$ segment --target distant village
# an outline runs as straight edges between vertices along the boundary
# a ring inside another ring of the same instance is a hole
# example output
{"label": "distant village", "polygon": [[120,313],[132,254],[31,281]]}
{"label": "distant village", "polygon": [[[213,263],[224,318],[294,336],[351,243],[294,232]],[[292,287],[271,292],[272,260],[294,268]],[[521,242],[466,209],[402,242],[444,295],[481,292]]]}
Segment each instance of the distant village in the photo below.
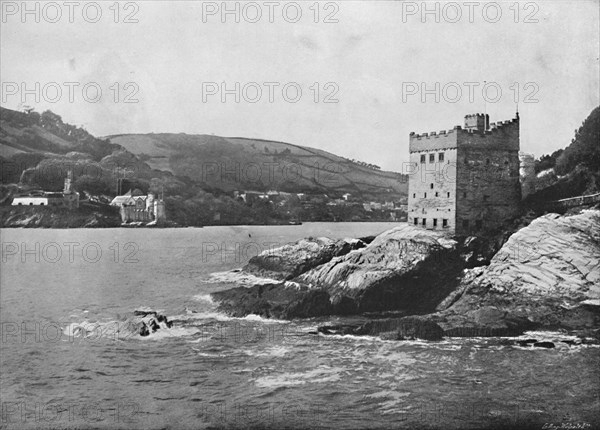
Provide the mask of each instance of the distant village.
{"label": "distant village", "polygon": [[[407,220],[408,197],[400,197],[396,200],[380,201],[364,201],[361,197],[346,193],[340,196],[331,196],[327,194],[301,193],[293,193],[275,190],[264,191],[246,190],[238,190],[229,194],[235,201],[249,208],[264,207],[269,208],[274,217],[291,224],[299,224],[305,221],[388,221],[395,222]],[[77,210],[82,205],[89,207],[113,207],[118,211],[122,225],[139,226],[161,225],[167,223],[169,211],[175,219],[177,208],[168,207],[163,193],[143,192],[140,188],[126,186],[123,179],[117,179],[117,195],[113,198],[105,196],[95,196],[85,192],[83,196],[73,189],[73,173],[69,170],[64,180],[63,192],[55,192],[39,190],[32,190],[14,197],[11,206],[39,206],[56,207]],[[212,221],[216,225],[228,217],[216,207]]]}
{"label": "distant village", "polygon": [[234,191],[233,197],[250,205],[258,201],[269,202],[276,206],[284,206],[293,201],[297,202],[304,210],[309,211],[321,207],[332,209],[339,209],[347,212],[352,209],[354,213],[354,219],[344,219],[344,221],[364,221],[374,217],[378,220],[383,221],[406,221],[406,217],[408,205],[408,197],[401,197],[394,201],[385,201],[381,202],[371,201],[364,201],[360,196],[354,196],[350,193],[346,193],[339,197],[332,197],[327,194],[318,194],[292,193],[274,190],[270,190],[265,192],[248,190],[246,191]]}

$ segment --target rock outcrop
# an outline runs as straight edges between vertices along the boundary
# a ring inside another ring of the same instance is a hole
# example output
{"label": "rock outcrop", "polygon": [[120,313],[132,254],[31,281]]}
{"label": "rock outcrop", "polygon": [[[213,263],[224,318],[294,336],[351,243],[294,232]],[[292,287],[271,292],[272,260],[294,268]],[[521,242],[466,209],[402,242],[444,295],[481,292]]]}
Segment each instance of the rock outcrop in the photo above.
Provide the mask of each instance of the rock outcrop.
{"label": "rock outcrop", "polygon": [[358,326],[347,325],[337,326],[323,326],[318,328],[319,332],[325,334],[342,334],[378,336],[385,340],[413,340],[417,339],[428,340],[442,340],[444,331],[438,324],[418,316],[408,316],[410,317],[398,318],[377,319],[370,321]]}
{"label": "rock outcrop", "polygon": [[[403,225],[378,236],[369,244],[359,249],[354,243],[345,241],[346,245],[324,239],[312,240],[285,247],[253,261],[244,270],[293,281],[235,289],[213,293],[213,297],[220,303],[220,309],[236,316],[242,316],[252,313],[269,317],[282,318],[308,317],[333,314],[346,315],[367,312],[407,309],[417,312],[431,311],[458,284],[462,270],[462,262],[455,242],[438,233]],[[285,276],[285,270],[291,270],[300,276]]]}
{"label": "rock outcrop", "polygon": [[357,239],[333,240],[326,237],[303,239],[293,244],[287,244],[278,248],[266,250],[251,258],[248,263],[243,269],[244,272],[260,277],[278,280],[289,280],[311,269],[329,261],[333,258],[347,254],[351,251],[367,246],[362,240]]}
{"label": "rock outcrop", "polygon": [[[536,219],[512,235],[489,261],[489,265],[471,268],[476,260],[487,262],[485,241],[475,245],[474,240],[460,244],[437,233],[404,225],[383,233],[363,248],[335,256],[333,241],[320,240],[296,245],[310,251],[305,254],[297,253],[294,247],[282,249],[270,271],[286,281],[231,289],[213,294],[221,309],[236,316],[254,314],[285,319],[331,315],[352,315],[386,311],[402,311],[413,316],[331,327],[320,327],[322,333],[379,335],[387,339],[437,339],[442,336],[518,336],[531,329],[563,329],[585,331],[592,339],[600,337],[600,210],[586,210],[578,214],[567,216],[549,214]],[[290,268],[297,277],[284,276]]]}
{"label": "rock outcrop", "polygon": [[300,284],[324,290],[330,295],[333,306],[341,314],[349,314],[393,310],[410,309],[414,312],[431,311],[457,285],[462,269],[462,265],[455,241],[446,238],[438,232],[429,231],[406,225],[402,225],[379,235],[366,247],[358,251],[339,258],[334,258],[329,262],[303,274],[294,280]]}
{"label": "rock outcrop", "polygon": [[459,288],[438,307],[439,312],[428,316],[430,320],[439,324],[448,336],[481,336],[516,335],[535,327],[594,330],[600,326],[600,307],[596,305],[600,296],[600,210],[588,210],[574,216],[545,215],[535,220],[528,226],[515,233],[492,259],[489,266],[468,271]]}
{"label": "rock outcrop", "polygon": [[173,324],[167,317],[161,314],[156,311],[144,308],[134,310],[134,317],[131,322],[135,328],[134,331],[143,337],[147,336],[159,330],[171,328]]}

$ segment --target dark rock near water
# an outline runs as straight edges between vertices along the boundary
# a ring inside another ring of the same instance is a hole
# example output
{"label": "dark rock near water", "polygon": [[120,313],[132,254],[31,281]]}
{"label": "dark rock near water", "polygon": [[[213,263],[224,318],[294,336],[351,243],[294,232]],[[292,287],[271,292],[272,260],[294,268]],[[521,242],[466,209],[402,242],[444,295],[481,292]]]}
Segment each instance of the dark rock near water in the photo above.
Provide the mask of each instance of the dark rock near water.
{"label": "dark rock near water", "polygon": [[247,273],[266,278],[280,280],[289,280],[311,269],[329,261],[336,257],[347,254],[351,251],[365,247],[365,243],[359,239],[335,241],[325,237],[303,239],[293,244],[288,244],[278,248],[266,250],[251,258],[243,270]]}
{"label": "dark rock near water", "polygon": [[428,340],[442,340],[444,332],[442,328],[435,323],[417,316],[410,317],[375,319],[367,322],[361,325],[347,325],[325,326],[319,327],[318,331],[323,334],[358,335],[363,335],[378,336],[385,340],[413,340],[417,339]]}
{"label": "dark rock near water", "polygon": [[391,340],[413,340],[417,339],[430,340],[442,340],[444,333],[443,329],[438,324],[419,317],[405,317],[397,319],[388,319],[369,321],[358,329],[357,334],[372,335],[379,335],[383,338]]}
{"label": "dark rock near water", "polygon": [[553,342],[545,341],[543,342],[537,342],[533,344],[534,347],[545,348],[555,348],[555,344]]}
{"label": "dark rock near water", "polygon": [[135,318],[133,320],[134,325],[139,327],[138,331],[141,336],[145,337],[161,329],[167,329],[172,327],[173,323],[165,316],[153,310],[146,308],[135,309],[134,314]]}
{"label": "dark rock near water", "polygon": [[237,317],[242,317],[250,314],[254,314],[269,318],[283,319],[304,318],[331,314],[333,310],[328,294],[321,290],[314,290],[304,287],[282,284],[270,284],[258,285],[249,288],[241,287],[213,293],[212,297],[219,302],[219,309],[231,315]]}

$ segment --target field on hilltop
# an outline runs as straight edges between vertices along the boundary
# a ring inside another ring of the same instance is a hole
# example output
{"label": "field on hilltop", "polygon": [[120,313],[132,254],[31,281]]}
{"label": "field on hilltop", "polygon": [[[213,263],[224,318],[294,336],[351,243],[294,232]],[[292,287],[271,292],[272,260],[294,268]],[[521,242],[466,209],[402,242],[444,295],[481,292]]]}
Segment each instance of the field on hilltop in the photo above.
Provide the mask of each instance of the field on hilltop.
{"label": "field on hilltop", "polygon": [[407,195],[407,183],[404,177],[398,173],[379,170],[373,167],[368,167],[322,150],[282,142],[236,137],[232,138],[207,135],[168,134],[129,134],[108,136],[111,143],[120,145],[137,156],[152,168],[169,171],[175,175],[188,177],[192,180],[204,183],[209,187],[226,191],[239,190],[263,190],[274,189],[292,192],[319,192],[339,194],[349,193],[366,197],[403,196]]}

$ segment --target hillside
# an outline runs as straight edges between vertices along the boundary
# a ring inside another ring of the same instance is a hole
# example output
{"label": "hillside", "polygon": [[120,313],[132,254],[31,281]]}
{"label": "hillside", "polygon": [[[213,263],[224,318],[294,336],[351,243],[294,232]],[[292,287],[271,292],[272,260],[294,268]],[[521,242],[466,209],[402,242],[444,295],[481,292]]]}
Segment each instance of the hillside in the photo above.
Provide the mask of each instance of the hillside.
{"label": "hillside", "polygon": [[[377,167],[349,160],[320,150],[279,142],[200,135],[170,134],[126,135],[97,138],[83,129],[64,122],[60,116],[52,112],[19,112],[0,107],[0,205],[10,205],[15,194],[40,190],[61,191],[67,171],[73,171],[75,189],[83,196],[95,196],[94,200],[107,202],[117,194],[117,178],[122,180],[124,191],[138,187],[142,192],[161,193],[165,199],[168,219],[182,226],[195,226],[215,224],[278,224],[297,220],[310,221],[349,221],[390,220],[390,211],[364,209],[362,202],[402,201],[407,195],[407,178],[397,173],[380,171]],[[237,197],[234,191],[262,191],[272,190],[289,192],[266,200],[246,201]],[[351,202],[339,201],[344,193],[351,193]],[[302,198],[295,193],[303,193]]]}
{"label": "hillside", "polygon": [[528,197],[528,202],[535,203],[566,198],[581,195],[592,194],[600,192],[600,107],[596,107],[583,122],[579,129],[575,130],[575,134],[570,144],[564,149],[560,149],[549,155],[545,155],[536,160],[535,170],[538,175],[536,186],[536,193]]}
{"label": "hillside", "polygon": [[348,193],[367,198],[396,198],[407,195],[407,182],[398,173],[382,171],[367,167],[322,150],[274,141],[240,138],[230,138],[207,135],[165,134],[129,134],[108,137],[111,143],[120,145],[155,169],[166,170],[177,176],[187,177],[194,181],[205,184],[208,189],[219,189],[226,192],[237,190],[254,190],[265,191],[271,189],[293,192],[320,192],[338,195]]}

